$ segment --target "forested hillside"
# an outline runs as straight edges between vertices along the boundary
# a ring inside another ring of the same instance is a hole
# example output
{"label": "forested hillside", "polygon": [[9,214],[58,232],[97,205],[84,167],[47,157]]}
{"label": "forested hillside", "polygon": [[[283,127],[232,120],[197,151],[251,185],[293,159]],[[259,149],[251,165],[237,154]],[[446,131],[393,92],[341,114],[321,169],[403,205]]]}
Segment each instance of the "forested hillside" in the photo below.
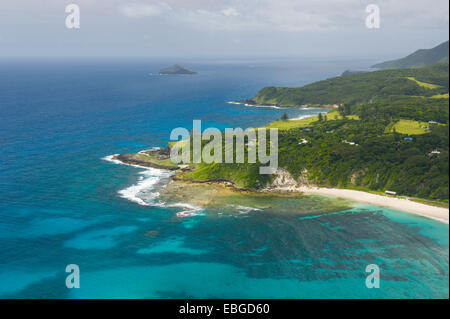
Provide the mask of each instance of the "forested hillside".
{"label": "forested hillside", "polygon": [[[449,83],[448,72],[449,63],[443,63],[424,68],[415,69],[385,70],[337,77],[317,82],[297,88],[277,87],[266,87],[259,91],[251,101],[260,104],[274,104],[282,106],[326,105],[343,104],[370,103],[394,95],[430,97],[448,92]],[[431,88],[421,85],[421,83],[432,83],[437,86]]]}
{"label": "forested hillside", "polygon": [[431,65],[438,63],[449,63],[449,40],[435,47],[430,49],[421,49],[403,58],[395,60],[383,62],[372,66],[374,68],[384,69],[403,68],[414,68],[423,67]]}
{"label": "forested hillside", "polygon": [[[391,190],[403,195],[449,202],[449,135],[448,64],[440,64],[431,67],[409,70],[392,70],[346,76],[322,81],[297,89],[277,88],[264,88],[257,96],[258,101],[276,101],[283,105],[300,105],[308,103],[330,104],[339,102],[339,108],[327,114],[297,121],[281,120],[268,125],[279,128],[279,167],[288,171],[298,182],[322,186],[348,188],[377,191]],[[209,164],[203,163],[182,174],[186,178],[201,180],[227,180],[242,188],[260,189],[269,184],[274,176],[259,174],[259,164]]]}

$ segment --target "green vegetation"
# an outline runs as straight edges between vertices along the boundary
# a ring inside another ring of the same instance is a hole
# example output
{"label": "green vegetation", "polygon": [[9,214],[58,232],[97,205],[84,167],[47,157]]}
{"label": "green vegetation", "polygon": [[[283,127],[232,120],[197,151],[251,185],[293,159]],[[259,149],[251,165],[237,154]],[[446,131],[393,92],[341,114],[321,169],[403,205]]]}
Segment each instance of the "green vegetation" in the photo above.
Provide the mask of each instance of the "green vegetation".
{"label": "green vegetation", "polygon": [[221,181],[226,180],[232,182],[237,188],[246,189],[254,189],[254,190],[263,188],[270,180],[270,175],[263,175],[259,174],[259,168],[262,164],[259,163],[253,164],[244,163],[240,164],[237,163],[229,164],[224,163],[220,164],[215,163],[207,164],[203,163],[197,165],[193,170],[180,174],[184,178],[200,181]]}
{"label": "green vegetation", "polygon": [[[278,128],[279,130],[283,130],[302,127],[306,127],[310,126],[316,122],[320,122],[317,114],[316,116],[312,116],[301,119],[284,121],[282,120],[273,122],[264,127],[269,129],[272,128]],[[329,112],[323,116],[322,121],[326,121],[333,120],[343,119],[343,117],[338,111],[334,110]],[[360,120],[358,115],[349,115],[345,117],[348,119]]]}
{"label": "green vegetation", "polygon": [[431,49],[425,49],[419,50],[404,58],[396,60],[384,62],[371,67],[375,68],[383,69],[406,68],[416,68],[423,67],[431,65],[438,63],[449,63],[449,41],[447,41]]}
{"label": "green vegetation", "polygon": [[[274,87],[265,87],[256,94],[252,101],[258,104],[274,104],[282,106],[325,105],[342,105],[345,107],[352,107],[357,104],[382,104],[393,96],[398,96],[404,99],[423,97],[427,98],[435,95],[448,93],[449,84],[448,71],[448,64],[443,63],[424,68],[418,69],[385,70],[337,77],[317,82],[298,88]],[[429,88],[419,85],[417,81],[412,81],[407,78],[413,78],[421,83],[433,84],[433,88]]]}
{"label": "green vegetation", "polygon": [[428,132],[429,128],[429,126],[427,122],[422,122],[402,119],[397,121],[392,122],[386,127],[385,132],[386,133],[392,133],[396,132],[402,134],[411,135],[415,135],[424,134]]}
{"label": "green vegetation", "polygon": [[440,123],[448,123],[449,113],[448,99],[438,99],[429,97],[417,96],[409,96],[393,95],[380,100],[375,103],[355,105],[351,108],[351,112],[357,112],[359,115],[367,120],[374,120],[381,117],[385,120],[389,121],[401,118],[426,122],[433,121]]}
{"label": "green vegetation", "polygon": [[447,94],[439,94],[431,96],[431,98],[438,99],[449,99],[449,93],[445,93]]}
{"label": "green vegetation", "polygon": [[436,85],[419,81],[417,80],[413,77],[408,77],[406,78],[415,82],[420,86],[428,89],[435,89],[441,87],[438,85]]}
{"label": "green vegetation", "polygon": [[[279,166],[287,169],[295,179],[305,178],[317,185],[346,188],[352,188],[357,187],[361,189],[383,191],[388,189],[404,195],[443,200],[448,199],[448,126],[432,126],[428,134],[414,135],[413,141],[405,140],[406,135],[399,133],[385,134],[386,123],[382,121],[376,122],[368,121],[338,120],[322,123],[314,126],[308,131],[297,129],[282,131],[279,137]],[[429,155],[433,149],[441,150],[441,155]],[[309,140],[307,144],[298,144],[301,139]],[[350,144],[344,141],[355,143]]]}
{"label": "green vegetation", "polygon": [[182,66],[178,64],[173,65],[173,66],[162,69],[159,73],[162,74],[197,74],[197,72],[193,70]]}
{"label": "green vegetation", "polygon": [[147,151],[147,152],[135,154],[133,156],[134,159],[144,162],[147,162],[152,163],[157,165],[173,167],[177,167],[177,165],[173,163],[170,159],[170,158],[156,156],[153,151]]}
{"label": "green vegetation", "polygon": [[[265,127],[279,129],[279,167],[289,172],[292,177],[301,183],[310,183],[321,186],[347,188],[377,192],[394,191],[401,195],[448,203],[449,193],[449,125],[449,99],[435,96],[448,96],[448,64],[439,64],[427,68],[408,70],[391,70],[345,76],[314,83],[301,88],[265,88],[257,94],[263,101],[270,100],[294,105],[308,103],[328,104],[337,103],[339,107],[324,115],[295,120],[283,120],[274,122]],[[210,164],[202,163],[181,174],[185,178],[199,180],[229,180],[238,188],[260,189],[268,185],[274,176],[259,174],[260,163]],[[416,81],[412,81],[406,77],[413,77]],[[425,87],[421,83],[431,84]],[[428,121],[439,122],[433,124]]]}
{"label": "green vegetation", "polygon": [[[289,120],[285,113],[280,120],[269,124],[265,128],[278,128],[278,167],[288,172],[297,182],[329,187],[347,188],[379,193],[390,190],[400,195],[413,197],[417,200],[448,205],[449,195],[449,64],[441,63],[429,67],[413,69],[390,70],[348,75],[318,82],[298,88],[264,88],[255,96],[254,102],[292,106],[299,105],[333,105],[334,109],[327,113],[296,120]],[[261,175],[259,169],[263,163],[248,163],[248,143],[244,143],[245,155],[243,163],[216,163],[200,163],[179,169],[176,178],[200,182],[229,182],[239,189],[258,190],[268,186],[273,181],[274,175]],[[116,157],[124,162],[153,167],[164,167],[168,169],[178,169],[169,159],[169,149],[155,151],[147,151],[136,154],[123,154]],[[176,142],[171,142],[168,147],[173,147]]]}
{"label": "green vegetation", "polygon": [[[286,169],[294,179],[322,186],[354,189],[383,192],[388,189],[404,195],[433,200],[448,201],[449,173],[448,163],[449,159],[448,148],[449,138],[448,125],[431,125],[428,133],[417,135],[406,135],[393,130],[393,133],[384,133],[390,124],[384,121],[369,121],[346,119],[338,119],[324,122],[314,122],[306,127],[292,128],[279,131],[279,167]],[[259,168],[263,164],[235,163],[230,164],[202,163],[197,165],[190,170],[179,175],[188,179],[210,181],[219,181],[226,180],[232,182],[236,187],[246,189],[261,189],[271,182],[273,176],[259,174]],[[441,154],[435,155],[431,154],[431,150],[439,150]]]}
{"label": "green vegetation", "polygon": [[271,128],[279,128],[277,129],[282,130],[291,129],[297,127],[304,127],[308,126],[317,121],[318,121],[318,117],[316,116],[313,116],[305,118],[296,120],[281,121],[283,120],[273,122],[266,126],[265,127],[270,129]]}

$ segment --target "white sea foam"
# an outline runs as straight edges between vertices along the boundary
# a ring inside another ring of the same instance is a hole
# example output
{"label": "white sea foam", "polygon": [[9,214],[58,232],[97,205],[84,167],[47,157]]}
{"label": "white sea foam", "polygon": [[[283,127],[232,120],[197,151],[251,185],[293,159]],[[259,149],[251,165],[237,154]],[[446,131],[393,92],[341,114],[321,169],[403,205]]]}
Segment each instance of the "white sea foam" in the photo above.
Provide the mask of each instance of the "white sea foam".
{"label": "white sea foam", "polygon": [[267,108],[280,109],[287,109],[287,107],[281,107],[274,105],[258,105],[245,103],[232,101],[226,102],[229,104],[243,105],[249,107]]}
{"label": "white sea foam", "polygon": [[120,196],[127,199],[140,205],[147,206],[164,206],[164,204],[159,198],[160,193],[156,190],[158,185],[165,177],[166,179],[172,174],[170,171],[166,170],[151,168],[146,168],[146,170],[139,173],[141,175],[137,184],[128,187],[118,192]]}
{"label": "white sea foam", "polygon": [[189,217],[201,215],[205,215],[203,213],[204,209],[202,207],[186,203],[177,203],[173,204],[165,205],[168,207],[180,208],[184,208],[184,210],[180,212],[176,213],[177,217]]}
{"label": "white sea foam", "polygon": [[[178,217],[188,217],[200,215],[203,215],[203,209],[202,207],[186,203],[177,203],[167,204],[160,199],[158,190],[166,186],[173,172],[168,170],[145,167],[131,164],[124,163],[113,158],[119,154],[113,154],[101,159],[107,161],[114,163],[146,169],[143,171],[139,172],[138,182],[135,184],[119,191],[118,194],[123,198],[143,206],[153,206],[179,208],[184,209],[177,214]],[[150,150],[159,149],[157,148],[153,148]]]}
{"label": "white sea foam", "polygon": [[191,204],[185,203],[177,203],[173,204],[167,205],[169,207],[173,207],[186,208],[188,210],[202,210],[202,207]]}
{"label": "white sea foam", "polygon": [[294,118],[290,118],[289,120],[299,120],[315,116],[315,114],[311,114],[309,115],[305,115]]}
{"label": "white sea foam", "polygon": [[123,198],[125,198],[140,205],[147,206],[164,206],[163,202],[159,200],[159,193],[157,190],[158,186],[163,187],[163,185],[159,185],[165,178],[166,180],[174,173],[168,170],[152,168],[136,165],[124,163],[114,158],[117,154],[107,156],[101,159],[117,164],[120,164],[144,169],[144,171],[139,172],[138,183],[121,190],[117,193]]}
{"label": "white sea foam", "polygon": [[101,159],[103,160],[117,164],[123,164],[122,162],[116,159],[113,158],[117,156],[118,155],[120,154],[115,154],[107,156],[106,156]]}
{"label": "white sea foam", "polygon": [[138,152],[138,154],[142,154],[147,155],[145,152],[158,150],[162,149],[159,147],[153,147],[147,150],[142,150]]}
{"label": "white sea foam", "polygon": [[315,116],[316,116],[320,113],[325,114],[328,112],[319,112],[315,114],[313,114],[303,115],[295,118],[291,118],[288,120],[299,120]]}
{"label": "white sea foam", "polygon": [[246,106],[250,107],[265,108],[282,109],[288,109],[285,107],[281,107],[274,105],[259,105],[247,104],[243,104]]}
{"label": "white sea foam", "polygon": [[231,206],[236,209],[237,209],[238,212],[242,214],[246,214],[253,211],[261,211],[261,209],[253,207],[244,206],[240,205],[229,205]]}
{"label": "white sea foam", "polygon": [[[121,154],[115,154],[107,156],[106,156],[100,159],[111,162],[115,164],[117,164],[129,166],[146,169],[146,170],[150,169],[149,167],[138,165],[125,163],[119,160],[113,158]],[[151,169],[153,169],[152,167]]]}

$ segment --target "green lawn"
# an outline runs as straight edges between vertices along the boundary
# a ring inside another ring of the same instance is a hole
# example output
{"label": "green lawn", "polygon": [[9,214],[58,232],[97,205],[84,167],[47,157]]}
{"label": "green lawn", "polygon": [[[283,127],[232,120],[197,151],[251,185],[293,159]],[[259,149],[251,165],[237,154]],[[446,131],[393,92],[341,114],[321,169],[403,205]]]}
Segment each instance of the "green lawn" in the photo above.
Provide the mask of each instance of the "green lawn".
{"label": "green lawn", "polygon": [[431,98],[438,99],[449,99],[449,93],[445,94],[439,94],[431,96]]}
{"label": "green lawn", "polygon": [[[294,128],[310,126],[313,122],[318,122],[318,116],[312,116],[307,118],[296,120],[289,120],[283,121],[281,120],[273,122],[264,127],[267,128],[277,128],[280,130],[286,130]],[[343,118],[336,109],[327,113],[327,121],[332,120],[342,119]],[[359,117],[356,115],[351,115],[346,117],[349,119],[359,120]]]}
{"label": "green lawn", "polygon": [[413,77],[407,77],[407,79],[411,80],[417,83],[419,86],[424,87],[430,89],[435,89],[441,87],[438,85],[422,82],[417,80]]}
{"label": "green lawn", "polygon": [[389,124],[387,128],[386,129],[386,133],[392,133],[394,129],[398,133],[412,135],[416,135],[423,134],[428,132],[427,128],[429,123],[402,119],[394,123]]}
{"label": "green lawn", "polygon": [[286,130],[298,127],[304,127],[308,126],[312,123],[318,121],[318,116],[314,116],[306,118],[297,120],[288,120],[282,121],[284,120],[275,121],[264,127],[267,128],[277,128],[280,130]]}

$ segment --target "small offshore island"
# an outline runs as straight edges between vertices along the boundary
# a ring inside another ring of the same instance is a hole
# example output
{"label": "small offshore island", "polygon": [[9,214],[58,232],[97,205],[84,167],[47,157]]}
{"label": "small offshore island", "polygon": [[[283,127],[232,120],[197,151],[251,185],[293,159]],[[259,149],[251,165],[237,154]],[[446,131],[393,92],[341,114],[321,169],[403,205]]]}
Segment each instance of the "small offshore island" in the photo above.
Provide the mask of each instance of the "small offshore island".
{"label": "small offshore island", "polygon": [[[266,128],[278,128],[279,168],[274,175],[259,175],[259,163],[223,163],[176,165],[170,159],[171,142],[166,149],[144,151],[134,154],[115,155],[114,159],[128,164],[174,171],[171,177],[172,181],[162,193],[163,197],[181,197],[186,201],[196,205],[211,204],[211,198],[223,193],[246,194],[250,196],[298,196],[302,194],[326,195],[400,210],[431,218],[449,224],[449,174],[449,63],[442,62],[418,68],[388,69],[371,72],[347,74],[296,88],[272,87],[263,88],[253,98],[243,101],[247,105],[256,105],[292,107],[318,106],[331,109],[326,113],[295,120],[284,119],[270,123]],[[192,192],[193,184],[202,186],[202,191]],[[342,205],[352,206],[348,202]],[[200,196],[203,191],[206,195]]]}
{"label": "small offshore island", "polygon": [[178,64],[174,64],[173,66],[162,69],[159,72],[159,74],[167,75],[172,74],[182,74],[187,75],[185,74],[191,75],[198,74],[197,72],[193,70],[182,66]]}

